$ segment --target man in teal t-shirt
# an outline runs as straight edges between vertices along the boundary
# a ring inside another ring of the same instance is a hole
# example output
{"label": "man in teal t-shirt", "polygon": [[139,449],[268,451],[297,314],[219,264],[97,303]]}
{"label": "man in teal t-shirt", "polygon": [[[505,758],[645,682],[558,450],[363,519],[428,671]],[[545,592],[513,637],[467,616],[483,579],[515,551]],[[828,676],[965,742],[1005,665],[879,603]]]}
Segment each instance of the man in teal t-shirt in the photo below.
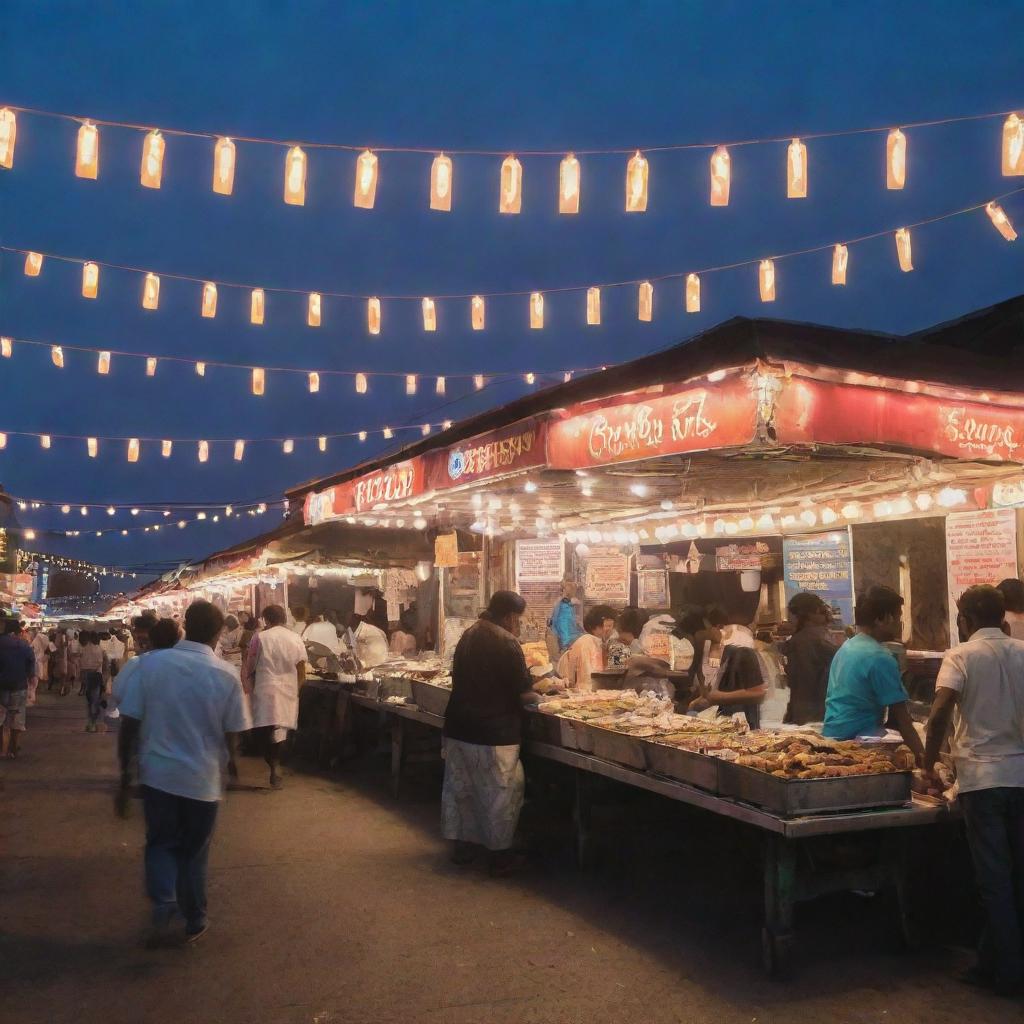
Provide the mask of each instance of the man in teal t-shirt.
{"label": "man in teal t-shirt", "polygon": [[902,597],[888,587],[875,586],[857,598],[855,616],[858,632],[841,647],[834,658],[830,669],[822,734],[827,737],[843,740],[866,734],[882,735],[888,709],[888,724],[899,731],[920,764],[923,756],[923,745],[914,727],[908,708],[909,697],[902,683],[896,660],[882,644],[899,638],[902,632]]}

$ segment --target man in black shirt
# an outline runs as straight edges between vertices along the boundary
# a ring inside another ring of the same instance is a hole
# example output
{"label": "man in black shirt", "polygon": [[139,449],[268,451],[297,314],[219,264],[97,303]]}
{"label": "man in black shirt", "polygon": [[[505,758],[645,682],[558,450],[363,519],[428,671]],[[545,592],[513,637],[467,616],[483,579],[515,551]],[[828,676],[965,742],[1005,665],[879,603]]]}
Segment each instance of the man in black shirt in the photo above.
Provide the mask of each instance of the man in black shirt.
{"label": "man in black shirt", "polygon": [[442,802],[442,834],[455,842],[454,862],[467,864],[475,855],[477,845],[492,851],[492,874],[506,874],[518,864],[510,849],[523,802],[525,779],[519,758],[523,706],[537,700],[519,639],[521,617],[526,605],[521,596],[508,590],[494,593],[486,611],[461,637],[453,657],[452,694],[447,708],[444,731],[445,773]]}

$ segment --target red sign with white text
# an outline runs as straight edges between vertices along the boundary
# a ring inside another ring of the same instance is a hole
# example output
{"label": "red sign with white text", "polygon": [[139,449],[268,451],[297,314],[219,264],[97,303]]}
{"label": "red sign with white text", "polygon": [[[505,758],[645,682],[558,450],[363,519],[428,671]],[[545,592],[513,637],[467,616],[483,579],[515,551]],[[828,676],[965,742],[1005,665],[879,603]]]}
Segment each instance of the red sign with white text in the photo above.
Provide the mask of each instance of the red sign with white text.
{"label": "red sign with white text", "polygon": [[774,423],[780,443],[876,444],[937,453],[956,458],[1016,462],[1024,462],[1024,409],[976,402],[796,378],[785,381],[777,398]]}
{"label": "red sign with white text", "polygon": [[749,376],[743,375],[720,383],[686,387],[677,391],[574,414],[571,408],[566,419],[552,423],[548,433],[548,466],[554,469],[578,469],[697,451],[745,445],[756,439],[757,419],[757,397]]}
{"label": "red sign with white text", "polygon": [[304,522],[308,525],[314,525],[341,516],[365,512],[413,497],[424,492],[423,460],[418,457],[411,460],[395,464],[336,485],[320,492],[312,492],[306,496],[304,507]]}
{"label": "red sign with white text", "polygon": [[427,490],[440,490],[521,470],[543,466],[545,462],[544,422],[533,419],[526,419],[504,428],[486,433],[426,456],[427,464],[425,473]]}

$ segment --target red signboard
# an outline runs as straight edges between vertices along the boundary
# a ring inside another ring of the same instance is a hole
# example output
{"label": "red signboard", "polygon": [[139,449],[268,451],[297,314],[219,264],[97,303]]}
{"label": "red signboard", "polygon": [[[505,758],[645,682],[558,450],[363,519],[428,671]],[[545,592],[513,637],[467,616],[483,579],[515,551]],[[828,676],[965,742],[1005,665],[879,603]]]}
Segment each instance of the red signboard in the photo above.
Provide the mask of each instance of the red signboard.
{"label": "red signboard", "polygon": [[794,378],[785,381],[776,403],[774,424],[781,443],[872,444],[931,452],[962,459],[1024,462],[1024,409],[998,406],[993,403],[952,400],[933,396]]}
{"label": "red signboard", "polygon": [[534,419],[527,419],[507,427],[474,437],[451,447],[427,455],[426,490],[440,490],[521,470],[543,466],[545,461],[544,424]]}
{"label": "red signboard", "polygon": [[416,496],[424,491],[424,471],[423,460],[419,457],[395,464],[306,496],[304,508],[304,521],[308,526],[335,518],[356,513],[362,513]]}
{"label": "red signboard", "polygon": [[567,418],[551,424],[548,433],[548,465],[555,469],[575,469],[748,444],[756,438],[757,396],[749,376],[742,375],[719,383],[685,387],[668,393],[574,414],[570,409]]}

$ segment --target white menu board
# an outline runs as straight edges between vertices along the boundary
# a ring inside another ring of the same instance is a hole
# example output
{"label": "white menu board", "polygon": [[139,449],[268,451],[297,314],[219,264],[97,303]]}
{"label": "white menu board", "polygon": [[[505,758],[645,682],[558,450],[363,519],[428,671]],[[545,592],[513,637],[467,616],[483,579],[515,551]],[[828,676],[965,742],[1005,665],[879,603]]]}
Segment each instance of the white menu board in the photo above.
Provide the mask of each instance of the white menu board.
{"label": "white menu board", "polygon": [[629,577],[628,556],[619,553],[599,554],[592,553],[585,559],[584,582],[584,595],[588,604],[626,602],[629,597]]}
{"label": "white menu board", "polygon": [[524,583],[553,583],[562,581],[565,573],[565,546],[561,536],[549,539],[517,540],[515,552],[515,572],[517,585]]}
{"label": "white menu board", "polygon": [[1004,579],[1018,577],[1015,510],[1011,509],[991,509],[971,512],[951,513],[946,518],[946,538],[950,633],[950,647],[959,642],[956,601],[968,587],[978,584],[996,585]]}

